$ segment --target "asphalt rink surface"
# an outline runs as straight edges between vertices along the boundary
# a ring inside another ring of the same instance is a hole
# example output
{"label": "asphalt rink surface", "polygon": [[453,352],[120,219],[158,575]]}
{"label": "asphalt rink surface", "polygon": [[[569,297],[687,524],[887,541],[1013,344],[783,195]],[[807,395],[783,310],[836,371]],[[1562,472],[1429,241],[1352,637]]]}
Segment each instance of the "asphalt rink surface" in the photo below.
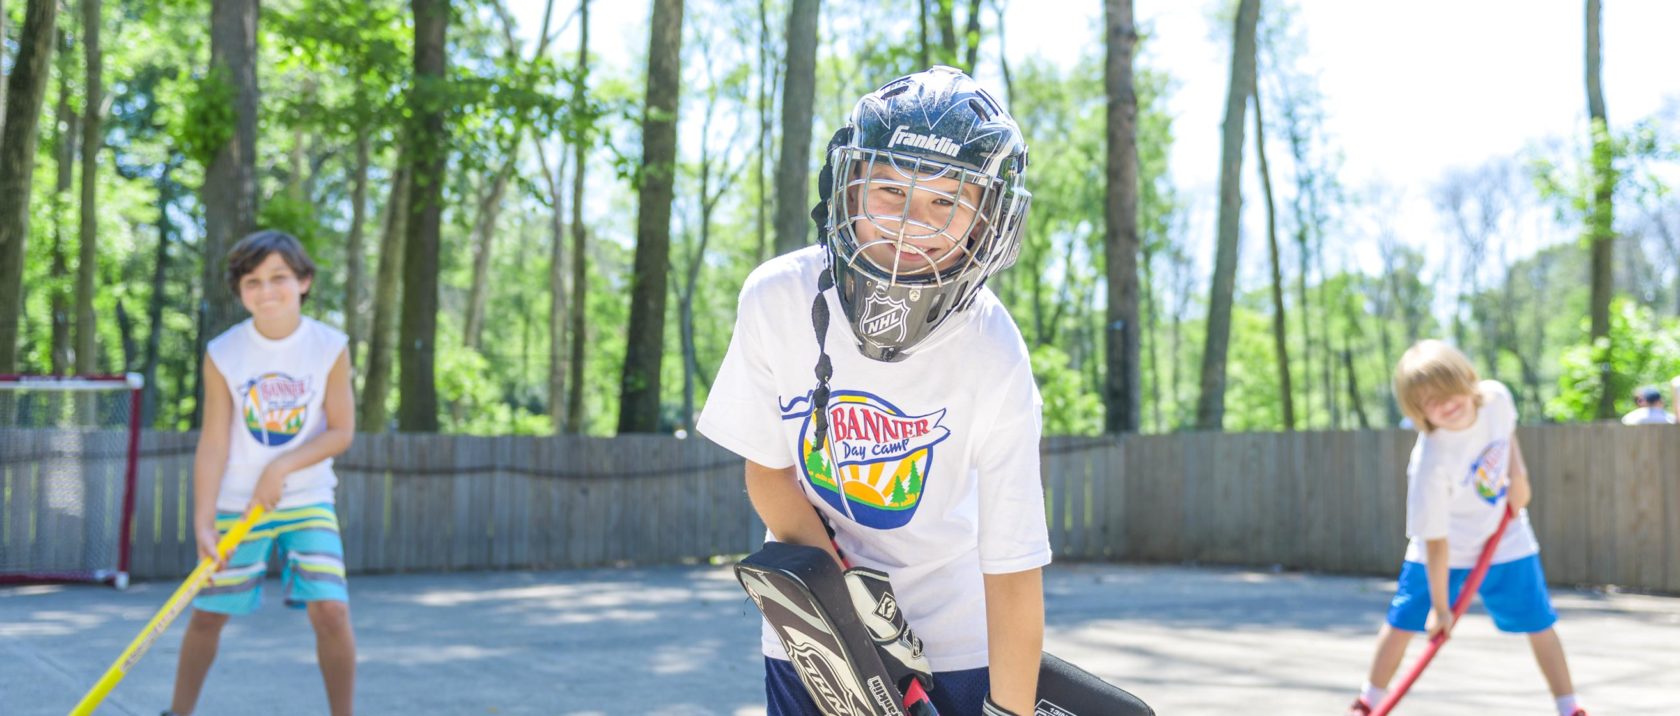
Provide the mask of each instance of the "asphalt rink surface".
{"label": "asphalt rink surface", "polygon": [[[758,615],[726,567],[701,565],[619,569],[352,576],[352,613],[358,641],[357,713],[421,715],[608,714],[764,714]],[[1046,571],[1047,649],[1142,697],[1161,714],[1341,714],[1364,678],[1394,579],[1180,566],[1061,564]],[[146,581],[121,592],[92,584],[0,587],[0,716],[64,715],[176,587],[171,583]],[[1595,714],[1680,714],[1680,598],[1553,587],[1561,634],[1580,698]],[[260,611],[229,623],[196,715],[326,714],[312,631],[304,613],[281,606],[271,578]],[[1551,714],[1553,705],[1524,637],[1498,633],[1480,607],[1474,607],[1396,713],[1442,715]],[[97,713],[155,716],[169,705],[184,616],[157,642]],[[1417,638],[1408,653],[1408,664],[1423,648]]]}

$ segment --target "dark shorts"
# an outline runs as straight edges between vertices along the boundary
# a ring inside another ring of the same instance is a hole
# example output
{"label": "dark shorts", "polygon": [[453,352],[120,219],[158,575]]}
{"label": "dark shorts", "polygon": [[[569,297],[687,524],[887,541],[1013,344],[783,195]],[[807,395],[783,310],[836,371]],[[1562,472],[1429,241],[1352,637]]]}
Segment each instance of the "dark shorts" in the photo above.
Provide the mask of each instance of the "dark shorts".
{"label": "dark shorts", "polygon": [[[934,677],[934,689],[928,694],[941,716],[979,716],[983,702],[989,690],[988,670],[983,668],[949,672],[935,672]],[[789,661],[765,657],[766,678],[767,716],[822,716]]]}
{"label": "dark shorts", "polygon": [[[1547,630],[1557,621],[1557,615],[1551,604],[1539,554],[1491,566],[1477,592],[1499,630],[1511,633],[1532,633]],[[1424,631],[1431,604],[1425,564],[1408,561],[1404,563],[1398,581],[1398,587],[1387,615],[1387,621],[1393,628],[1419,632]],[[1456,600],[1471,569],[1450,569],[1449,574],[1449,600]]]}

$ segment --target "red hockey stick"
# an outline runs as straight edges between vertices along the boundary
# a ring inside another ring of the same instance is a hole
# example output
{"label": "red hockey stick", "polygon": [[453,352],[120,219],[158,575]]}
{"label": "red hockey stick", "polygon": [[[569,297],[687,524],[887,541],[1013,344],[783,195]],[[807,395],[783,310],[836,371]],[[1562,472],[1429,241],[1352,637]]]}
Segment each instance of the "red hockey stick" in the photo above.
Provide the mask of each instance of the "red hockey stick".
{"label": "red hockey stick", "polygon": [[[1457,599],[1452,606],[1454,628],[1458,620],[1466,611],[1491,565],[1491,560],[1504,533],[1515,512],[1508,505],[1497,528],[1485,543],[1477,562],[1463,584]],[[1399,684],[1391,690],[1378,707],[1372,711],[1372,716],[1387,716],[1395,707],[1422,673],[1448,638],[1451,630],[1447,629],[1437,633],[1430,641],[1420,658],[1407,673]]]}

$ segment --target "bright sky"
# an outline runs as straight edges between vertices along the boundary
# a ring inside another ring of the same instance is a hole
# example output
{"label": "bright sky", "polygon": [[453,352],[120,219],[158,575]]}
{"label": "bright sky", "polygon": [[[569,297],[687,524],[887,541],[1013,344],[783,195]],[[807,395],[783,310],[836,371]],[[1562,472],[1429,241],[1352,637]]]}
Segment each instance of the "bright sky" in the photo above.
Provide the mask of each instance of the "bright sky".
{"label": "bright sky", "polygon": [[[1441,221],[1427,199],[1431,188],[1450,168],[1471,167],[1549,139],[1567,139],[1585,134],[1583,0],[1416,0],[1400,3],[1294,0],[1306,43],[1305,62],[1318,73],[1330,141],[1344,155],[1342,183],[1355,190],[1379,183],[1406,193],[1394,225],[1408,242],[1424,245],[1440,235]],[[1212,10],[1222,2],[1136,2],[1137,21],[1153,32],[1139,64],[1168,71],[1176,85],[1167,107],[1176,120],[1171,169],[1174,181],[1193,204],[1188,230],[1205,263],[1211,263],[1220,135],[1229,70],[1230,29],[1213,27]],[[1674,72],[1680,3],[1667,0],[1609,0],[1603,9],[1604,89],[1612,127],[1623,128],[1658,111],[1665,101],[1680,102],[1680,82]],[[1038,54],[1066,67],[1100,47],[1101,3],[1096,0],[1015,0],[1008,5],[1008,53],[1013,63]],[[592,4],[592,36],[608,64],[622,69],[645,49],[649,0]],[[1245,276],[1257,281],[1263,262],[1259,237],[1263,222],[1251,151],[1245,159]],[[1534,221],[1535,229],[1516,241],[1518,255],[1565,237]],[[516,13],[526,29],[540,25],[541,0],[513,0]],[[983,48],[979,78],[999,85],[995,43]],[[1361,249],[1350,258],[1373,270],[1373,249]],[[575,25],[557,47],[575,48]]]}

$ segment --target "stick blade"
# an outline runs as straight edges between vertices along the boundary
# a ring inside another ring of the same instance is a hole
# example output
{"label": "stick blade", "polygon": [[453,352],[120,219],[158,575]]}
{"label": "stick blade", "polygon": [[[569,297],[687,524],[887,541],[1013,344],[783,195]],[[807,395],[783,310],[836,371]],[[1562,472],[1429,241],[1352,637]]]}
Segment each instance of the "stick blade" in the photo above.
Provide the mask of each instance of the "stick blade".
{"label": "stick blade", "polygon": [[1038,684],[1038,696],[1034,716],[1154,716],[1155,712],[1138,697],[1091,674],[1045,651],[1042,656]]}
{"label": "stick blade", "polygon": [[735,575],[780,640],[808,693],[825,716],[903,716],[903,699],[878,655],[873,641],[853,610],[842,576],[832,557],[819,548],[771,542],[736,565]]}

